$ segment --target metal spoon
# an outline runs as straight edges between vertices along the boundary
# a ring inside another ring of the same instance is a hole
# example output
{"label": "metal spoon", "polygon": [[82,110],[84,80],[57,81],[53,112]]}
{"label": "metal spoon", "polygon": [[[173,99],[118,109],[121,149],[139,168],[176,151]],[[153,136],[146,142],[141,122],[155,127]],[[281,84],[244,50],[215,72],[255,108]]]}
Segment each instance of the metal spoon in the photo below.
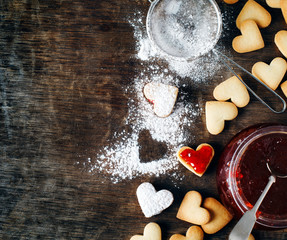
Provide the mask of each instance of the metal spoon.
{"label": "metal spoon", "polygon": [[256,203],[251,210],[246,211],[244,214],[235,226],[231,232],[228,239],[231,240],[247,240],[253,228],[257,218],[256,213],[258,209],[266,195],[272,185],[276,181],[276,177],[283,178],[287,178],[287,175],[280,174],[278,173],[273,169],[269,166],[268,161],[266,164],[269,171],[270,171],[271,175],[267,184],[264,190],[260,196]]}

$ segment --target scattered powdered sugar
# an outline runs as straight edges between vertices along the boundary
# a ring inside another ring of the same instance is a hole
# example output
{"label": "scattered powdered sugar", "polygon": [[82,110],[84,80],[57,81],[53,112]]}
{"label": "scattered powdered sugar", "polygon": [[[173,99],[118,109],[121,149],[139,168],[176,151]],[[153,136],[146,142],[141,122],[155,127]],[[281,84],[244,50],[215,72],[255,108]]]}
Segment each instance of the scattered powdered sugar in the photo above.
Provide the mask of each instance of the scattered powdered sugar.
{"label": "scattered powdered sugar", "polygon": [[[144,19],[144,13],[140,12],[136,12],[133,17],[128,20],[134,29],[134,37],[136,41],[136,50],[137,52],[135,56],[138,59],[143,61],[143,65],[147,67],[146,72],[152,73],[153,68],[161,68],[161,71],[170,72],[178,77],[184,78],[188,77],[194,82],[199,82],[203,83],[205,82],[221,69],[220,58],[219,56],[213,53],[213,51],[208,52],[204,55],[192,61],[181,59],[180,61],[176,58],[171,57],[167,56],[164,52],[158,50],[148,37],[146,30]],[[216,47],[217,50],[222,50],[223,48],[219,43]],[[163,68],[162,63],[163,61],[167,66],[166,70]],[[209,49],[208,44],[204,48]],[[159,58],[161,61],[160,65],[158,62]]]}
{"label": "scattered powdered sugar", "polygon": [[[131,93],[135,93],[135,99],[131,99],[128,104],[129,108],[129,113],[126,121],[126,125],[130,126],[132,133],[123,132],[114,134],[117,141],[110,146],[106,146],[99,155],[90,171],[103,171],[110,175],[111,180],[115,183],[123,179],[130,179],[142,175],[152,175],[159,176],[173,170],[178,169],[178,162],[176,157],[176,153],[180,146],[187,141],[189,136],[185,136],[185,132],[183,131],[183,127],[191,127],[194,118],[198,116],[200,111],[197,104],[181,102],[177,102],[171,115],[165,118],[161,118],[155,115],[153,111],[153,106],[145,98],[142,91],[146,83],[151,81],[160,82],[162,79],[166,83],[174,84],[174,79],[171,77],[164,77],[161,75],[155,75],[151,77],[143,76],[136,78],[133,86],[128,87],[127,92]],[[166,143],[167,151],[160,159],[149,162],[141,162],[140,153],[139,137],[140,133],[148,130],[153,140],[159,142]],[[182,177],[179,173],[178,178]]]}
{"label": "scattered powdered sugar", "polygon": [[[105,173],[114,184],[125,179],[132,179],[143,175],[158,176],[168,173],[170,177],[176,180],[182,180],[185,176],[177,170],[179,165],[176,155],[177,151],[182,145],[191,144],[195,145],[194,140],[194,136],[190,134],[194,126],[194,122],[199,120],[201,115],[202,110],[197,102],[191,102],[188,94],[180,92],[172,113],[167,118],[161,118],[155,115],[152,104],[144,97],[143,89],[146,84],[151,82],[160,83],[176,86],[180,89],[187,87],[192,89],[198,85],[204,87],[220,69],[219,59],[217,55],[211,52],[193,61],[180,61],[170,58],[156,50],[147,36],[144,20],[146,13],[138,11],[134,15],[129,17],[128,21],[133,28],[136,47],[134,58],[139,62],[140,66],[132,84],[129,86],[125,86],[125,91],[130,98],[128,102],[128,115],[125,123],[128,128],[114,134],[114,137],[96,156],[89,158],[89,171],[95,174],[99,172]],[[141,132],[148,131],[152,140],[163,144],[167,147],[165,153],[157,159],[148,162],[142,161],[140,152],[141,146],[139,143]],[[167,10],[173,13],[177,12],[180,6],[169,6]]]}

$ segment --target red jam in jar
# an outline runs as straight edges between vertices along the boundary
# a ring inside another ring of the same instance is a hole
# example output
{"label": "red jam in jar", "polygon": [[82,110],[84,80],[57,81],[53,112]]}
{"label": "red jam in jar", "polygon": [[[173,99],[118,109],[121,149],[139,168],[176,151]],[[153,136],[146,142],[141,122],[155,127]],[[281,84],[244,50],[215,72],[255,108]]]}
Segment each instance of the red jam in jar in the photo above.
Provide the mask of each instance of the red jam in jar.
{"label": "red jam in jar", "polygon": [[[281,174],[287,174],[287,126],[279,125],[262,124],[250,127],[242,131],[231,139],[231,140],[226,146],[220,158],[217,173],[217,183],[220,196],[223,203],[237,218],[241,217],[243,213],[252,208],[258,199],[267,184],[268,179],[271,174],[266,165],[267,161],[271,167]],[[278,228],[283,228],[287,227],[287,178],[279,178],[277,177],[261,205],[258,211],[257,227]]]}

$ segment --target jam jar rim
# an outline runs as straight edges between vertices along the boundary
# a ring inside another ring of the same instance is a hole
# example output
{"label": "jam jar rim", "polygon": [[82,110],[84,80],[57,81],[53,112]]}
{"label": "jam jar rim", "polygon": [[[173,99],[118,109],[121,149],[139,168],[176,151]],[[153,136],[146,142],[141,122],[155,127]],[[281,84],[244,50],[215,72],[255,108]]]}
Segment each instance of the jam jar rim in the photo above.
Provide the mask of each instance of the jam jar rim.
{"label": "jam jar rim", "polygon": [[[238,191],[236,180],[236,171],[238,166],[240,162],[240,158],[245,149],[249,146],[249,144],[263,136],[275,133],[280,133],[287,134],[287,125],[279,125],[275,125],[265,126],[256,130],[248,135],[245,139],[239,141],[238,145],[235,150],[230,162],[230,170],[228,174],[228,179],[230,187],[230,191],[233,198],[237,206],[242,213],[246,212],[249,209],[244,202]],[[287,219],[278,219],[263,217],[261,214],[255,222],[265,227],[278,228],[283,228],[287,227]]]}

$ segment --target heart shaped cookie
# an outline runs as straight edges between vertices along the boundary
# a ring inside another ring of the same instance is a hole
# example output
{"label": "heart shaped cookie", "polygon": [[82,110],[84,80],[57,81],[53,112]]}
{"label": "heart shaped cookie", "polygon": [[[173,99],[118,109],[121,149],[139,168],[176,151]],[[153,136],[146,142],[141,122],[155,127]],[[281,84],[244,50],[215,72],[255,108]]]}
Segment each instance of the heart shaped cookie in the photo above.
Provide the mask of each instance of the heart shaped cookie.
{"label": "heart shaped cookie", "polygon": [[224,0],[225,3],[229,4],[233,4],[238,2],[238,0]]}
{"label": "heart shaped cookie", "polygon": [[276,90],[283,78],[285,74],[287,69],[287,65],[286,61],[282,58],[280,57],[276,57],[278,58],[273,59],[269,66],[268,64],[267,64],[263,62],[258,62],[253,65],[252,70],[252,74],[271,88],[271,89]]}
{"label": "heart shaped cookie", "polygon": [[204,208],[201,207],[202,197],[200,193],[196,191],[189,191],[185,196],[180,206],[176,217],[181,220],[186,221],[193,224],[202,225],[208,223],[211,217],[209,211]]}
{"label": "heart shaped cookie", "polygon": [[281,8],[280,5],[280,0],[266,0],[267,5],[272,8]]}
{"label": "heart shaped cookie", "polygon": [[210,221],[202,226],[202,228],[205,232],[209,234],[213,234],[217,232],[230,222],[233,217],[229,212],[220,202],[213,198],[209,197],[204,200],[203,207],[207,209],[210,213],[211,217]]}
{"label": "heart shaped cookie", "polygon": [[238,114],[238,110],[236,106],[233,103],[229,102],[209,101],[207,101],[206,104],[205,108],[206,114],[206,123],[207,129],[211,134],[216,135],[223,131],[225,123],[225,120],[233,120]]}
{"label": "heart shaped cookie", "polygon": [[241,28],[240,28],[242,35],[235,37],[232,42],[232,46],[235,51],[239,53],[244,53],[253,51],[258,50],[262,48],[264,48],[265,45],[260,31],[255,21],[251,20],[245,20],[245,21],[241,23]]}
{"label": "heart shaped cookie", "polygon": [[247,89],[243,83],[235,76],[234,76],[230,78],[221,83],[214,89],[213,94],[214,98],[217,100],[221,101],[225,101],[229,99],[238,107],[244,107],[249,103],[250,97]]}
{"label": "heart shaped cookie", "polygon": [[140,184],[136,192],[139,204],[142,210],[142,211],[147,218],[151,217],[160,213],[171,205],[173,201],[174,200],[173,195],[170,191],[166,190],[161,190],[157,192],[152,184],[147,182],[143,182],[145,183]]}
{"label": "heart shaped cookie", "polygon": [[189,147],[182,147],[177,153],[178,160],[188,169],[195,174],[201,177],[204,173],[208,167],[214,155],[214,149],[208,144],[205,143],[201,144],[197,147],[196,151]]}
{"label": "heart shaped cookie", "polygon": [[281,10],[286,23],[287,25],[287,1],[285,0],[281,0],[280,3]]}
{"label": "heart shaped cookie", "polygon": [[161,240],[161,229],[159,225],[153,222],[151,222],[145,226],[143,235],[137,235],[133,236],[130,240]]}
{"label": "heart shaped cookie", "polygon": [[279,31],[279,32],[275,34],[275,40],[274,40],[276,45],[282,54],[287,58],[287,32],[286,30],[283,30]]}
{"label": "heart shaped cookie", "polygon": [[287,81],[284,82],[280,85],[281,89],[285,96],[286,98],[287,96]]}
{"label": "heart shaped cookie", "polygon": [[203,240],[204,238],[204,234],[202,230],[199,226],[193,226],[189,228],[186,233],[186,236],[184,236],[180,234],[176,234],[172,235],[170,239],[168,240]]}
{"label": "heart shaped cookie", "polygon": [[170,115],[172,111],[176,101],[178,93],[178,88],[170,85],[166,85],[161,83],[156,83],[152,82],[147,84],[146,84],[143,91],[145,96],[148,100],[154,104],[154,111],[157,116],[162,117],[166,117]]}
{"label": "heart shaped cookie", "polygon": [[247,2],[242,9],[238,16],[236,20],[236,24],[237,28],[241,29],[242,26],[240,25],[246,20],[253,20],[260,28],[264,28],[270,25],[271,21],[271,16],[269,12],[254,0],[248,0]]}

